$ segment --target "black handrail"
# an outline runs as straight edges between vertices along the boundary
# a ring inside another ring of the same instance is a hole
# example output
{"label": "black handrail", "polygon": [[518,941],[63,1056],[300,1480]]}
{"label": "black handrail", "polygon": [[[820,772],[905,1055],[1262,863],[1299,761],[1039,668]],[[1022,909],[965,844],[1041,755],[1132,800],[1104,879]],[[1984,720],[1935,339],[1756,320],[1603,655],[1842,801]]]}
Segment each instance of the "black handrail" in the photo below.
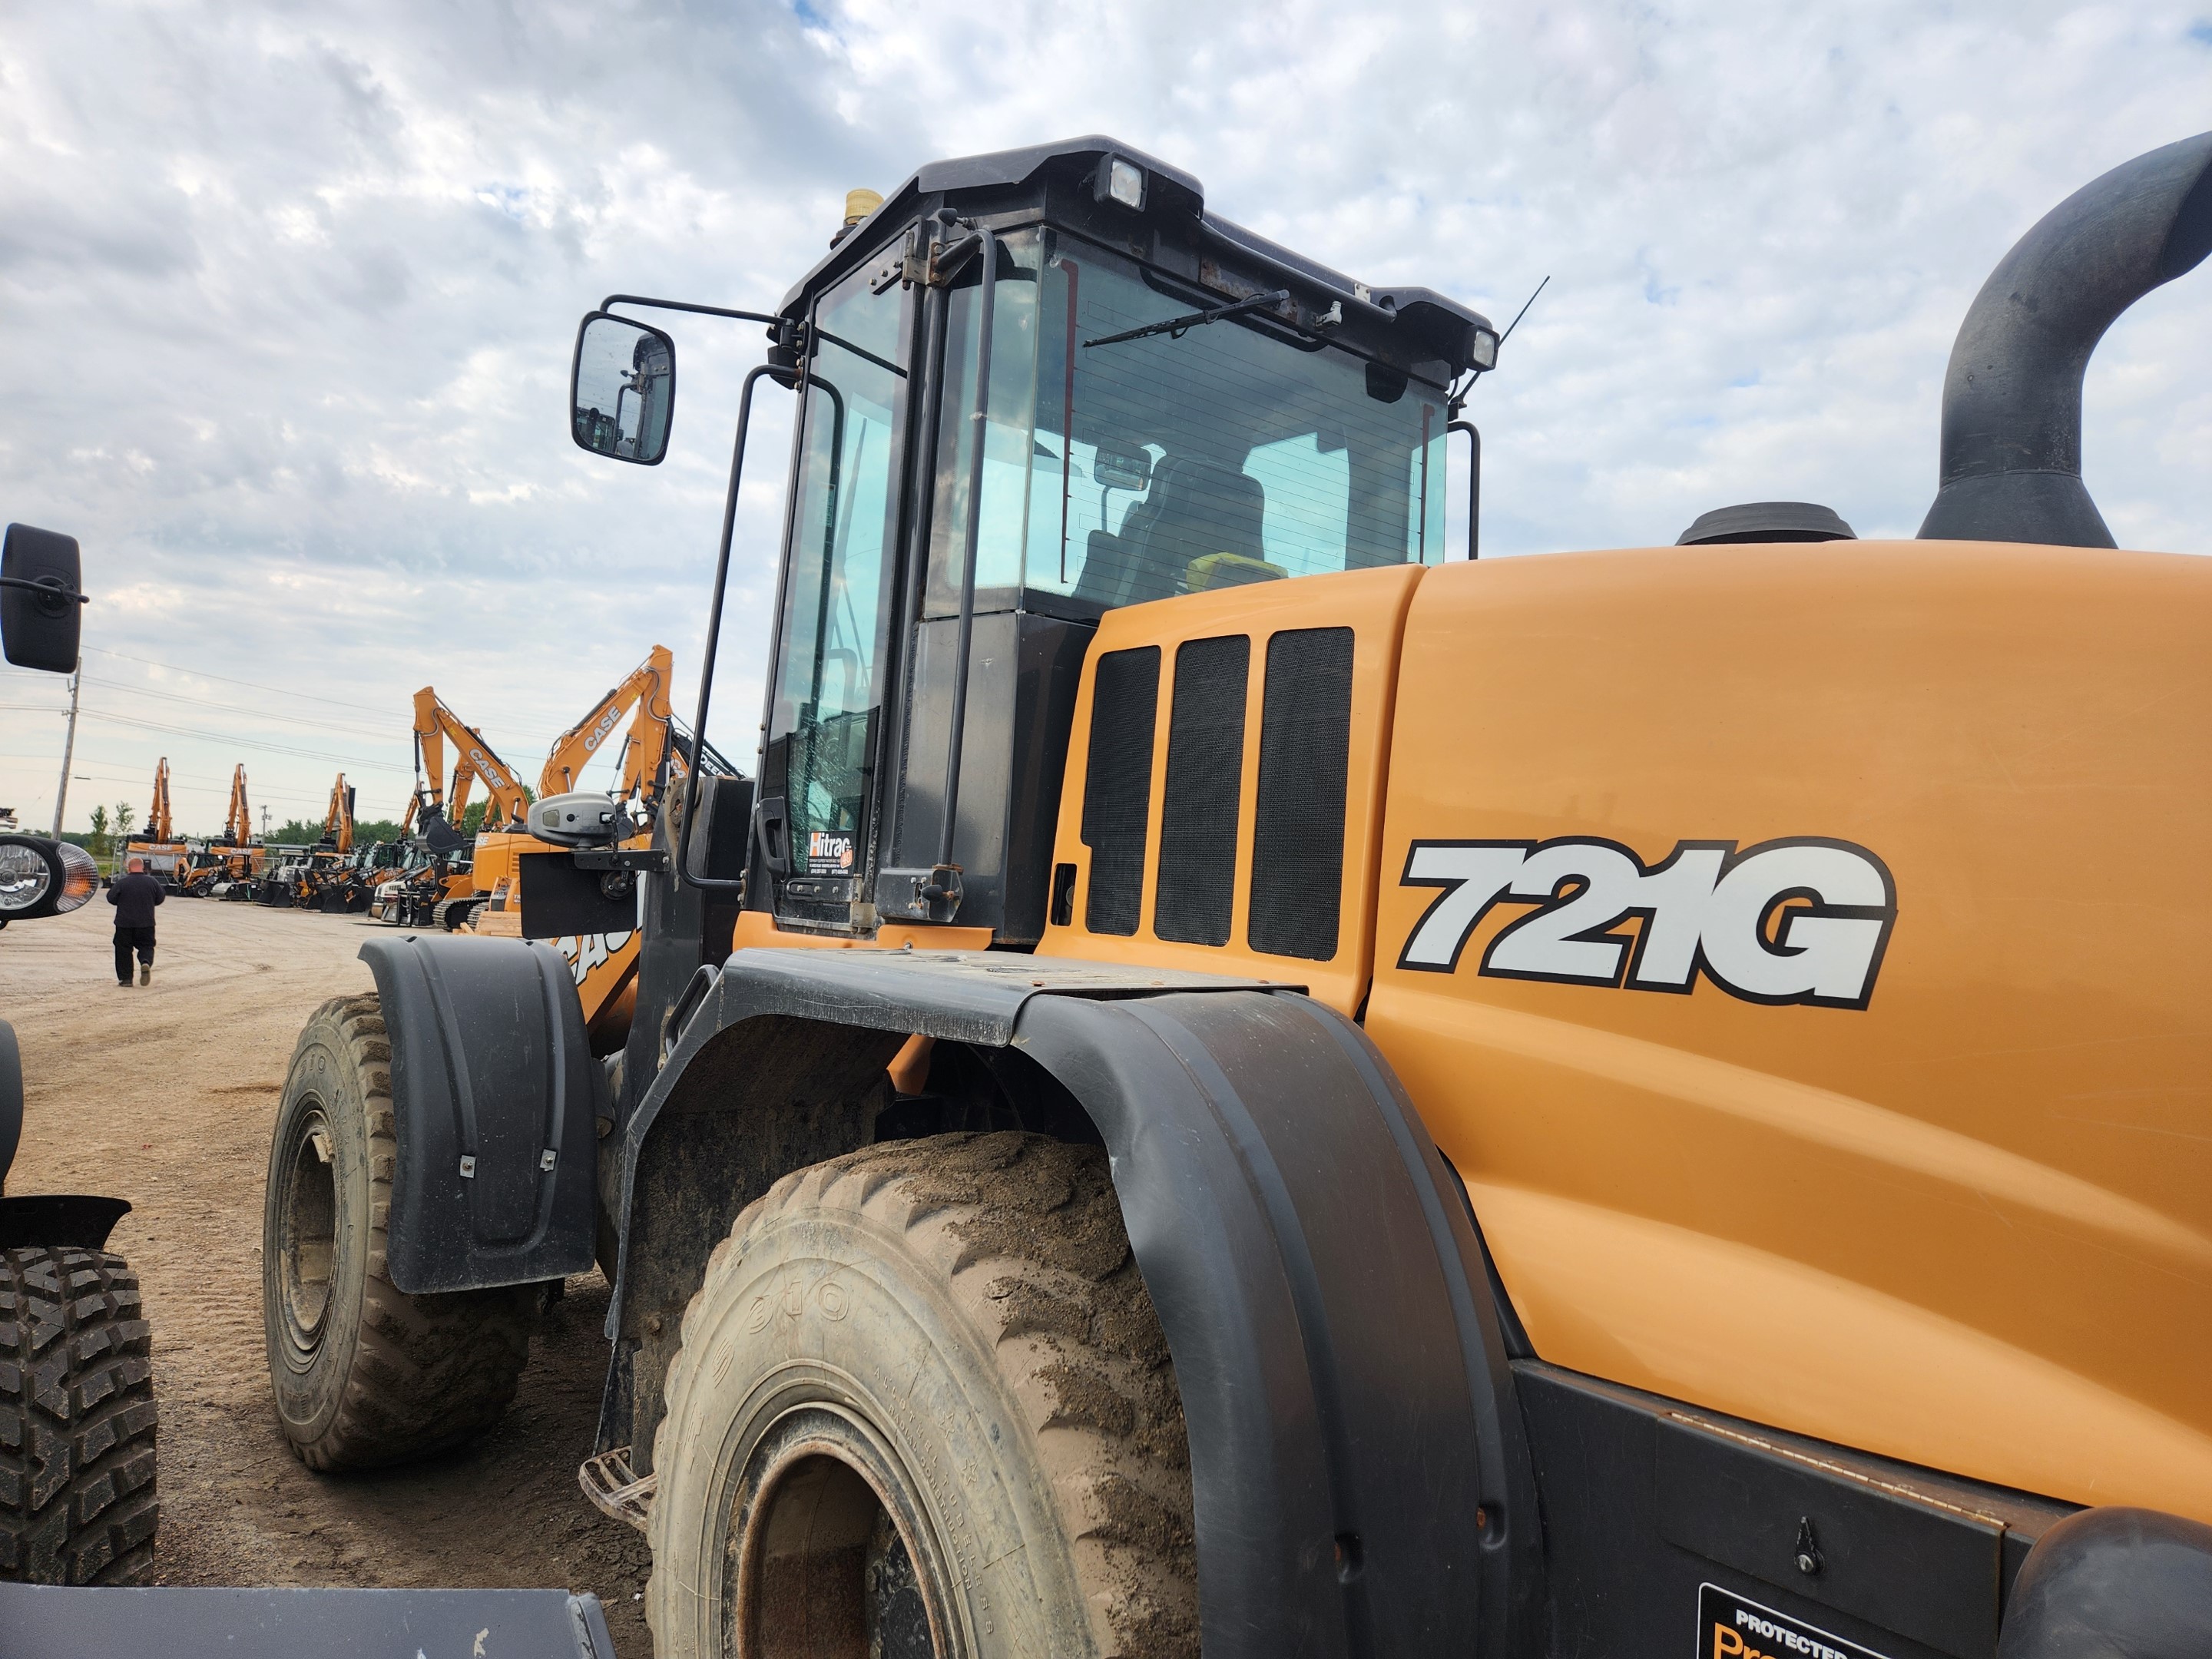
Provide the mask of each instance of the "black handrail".
{"label": "black handrail", "polygon": [[1472,562],[1478,558],[1482,441],[1479,429],[1471,422],[1455,420],[1448,423],[1448,433],[1462,432],[1468,434],[1470,443],[1470,468],[1468,538],[1468,560]]}
{"label": "black handrail", "polygon": [[[763,375],[784,384],[792,373],[764,363],[750,371],[743,383],[706,642],[700,678],[697,708],[692,728],[695,757],[704,755],[708,707],[718,648],[728,568],[754,390]],[[686,854],[694,828],[703,764],[695,763],[688,771],[674,863],[679,879],[708,890],[742,890],[744,880],[701,877],[691,873]],[[681,307],[709,311],[708,307]]]}

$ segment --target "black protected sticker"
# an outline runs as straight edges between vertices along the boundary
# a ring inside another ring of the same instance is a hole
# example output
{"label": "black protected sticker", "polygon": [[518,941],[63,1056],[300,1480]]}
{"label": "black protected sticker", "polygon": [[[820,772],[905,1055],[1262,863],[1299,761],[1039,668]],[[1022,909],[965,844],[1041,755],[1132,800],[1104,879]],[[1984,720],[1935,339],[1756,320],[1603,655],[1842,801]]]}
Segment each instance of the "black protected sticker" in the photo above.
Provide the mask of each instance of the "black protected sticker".
{"label": "black protected sticker", "polygon": [[1699,1587],[1697,1659],[1884,1659],[1883,1656],[1708,1583]]}

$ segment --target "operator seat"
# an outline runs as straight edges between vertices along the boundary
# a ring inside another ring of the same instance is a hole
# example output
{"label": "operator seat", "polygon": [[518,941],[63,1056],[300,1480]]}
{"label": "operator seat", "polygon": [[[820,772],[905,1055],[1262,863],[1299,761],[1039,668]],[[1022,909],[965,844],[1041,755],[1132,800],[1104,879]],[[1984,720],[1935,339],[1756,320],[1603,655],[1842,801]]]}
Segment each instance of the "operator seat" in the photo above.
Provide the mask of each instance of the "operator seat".
{"label": "operator seat", "polygon": [[1211,554],[1228,552],[1255,562],[1264,560],[1265,491],[1258,479],[1219,464],[1192,457],[1169,457],[1155,465],[1146,498],[1130,508],[1118,537],[1097,531],[1091,536],[1085,568],[1073,596],[1111,608],[1181,594],[1191,562]]}

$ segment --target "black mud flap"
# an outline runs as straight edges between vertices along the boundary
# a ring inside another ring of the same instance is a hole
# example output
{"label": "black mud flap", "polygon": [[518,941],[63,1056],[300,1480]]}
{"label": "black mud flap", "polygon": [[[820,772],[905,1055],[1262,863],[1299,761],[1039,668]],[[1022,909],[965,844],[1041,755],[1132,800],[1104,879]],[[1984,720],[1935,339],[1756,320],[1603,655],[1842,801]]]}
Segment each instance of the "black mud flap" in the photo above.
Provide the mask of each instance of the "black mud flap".
{"label": "black mud flap", "polygon": [[498,939],[410,936],[367,941],[359,953],[374,971],[390,1040],[398,1154],[389,1226],[388,1264],[392,1284],[411,1295],[556,1279],[593,1265],[598,1112],[605,1090],[604,1073],[592,1057],[573,979],[561,955],[545,945]]}
{"label": "black mud flap", "polygon": [[558,1589],[380,1589],[209,1588],[85,1589],[0,1583],[0,1654],[40,1656],[40,1659],[106,1659],[118,1655],[164,1656],[166,1659],[464,1659],[465,1656],[516,1656],[518,1659],[616,1659],[599,1598]]}
{"label": "black mud flap", "polygon": [[0,1198],[0,1249],[33,1247],[104,1249],[114,1224],[133,1207],[126,1200],[84,1194],[40,1194]]}
{"label": "black mud flap", "polygon": [[682,1308],[726,1212],[680,1243],[684,1274],[650,1242],[689,1142],[654,1124],[693,1125],[725,1114],[744,1146],[799,1129],[776,1119],[800,1074],[810,1095],[844,1054],[878,1072],[904,1032],[1027,1054],[1079,1100],[1107,1146],[1130,1242],[1168,1340],[1185,1409],[1194,1481],[1202,1642],[1208,1659],[1471,1653],[1510,1659],[1540,1647],[1543,1568],[1533,1478],[1482,1251],[1462,1194],[1384,1060],[1354,1024],[1291,988],[1259,981],[1002,953],[770,950],[737,952],[681,1031],[667,1065],[623,1130],[623,1257],[608,1331],[617,1341],[608,1413],[648,1444],[673,1320],[647,1315]]}

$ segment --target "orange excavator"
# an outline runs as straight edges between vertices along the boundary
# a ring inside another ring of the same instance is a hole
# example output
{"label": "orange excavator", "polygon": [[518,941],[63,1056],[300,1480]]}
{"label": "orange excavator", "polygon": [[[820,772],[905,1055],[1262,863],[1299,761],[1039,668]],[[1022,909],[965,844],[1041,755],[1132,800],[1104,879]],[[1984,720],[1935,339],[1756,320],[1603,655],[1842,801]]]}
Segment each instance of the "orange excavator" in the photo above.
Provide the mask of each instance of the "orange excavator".
{"label": "orange excavator", "polygon": [[[672,782],[680,783],[687,770],[680,747],[672,742],[672,654],[657,643],[641,664],[599,699],[584,717],[555,742],[541,772],[538,793],[541,800],[574,792],[587,768],[602,755],[628,713],[630,720],[613,763],[620,782],[617,799],[641,808],[645,827],[623,845],[648,846],[651,823]],[[551,935],[525,928],[520,857],[548,851],[548,844],[523,830],[519,823],[512,830],[480,834],[475,844],[472,879],[478,905],[470,922],[478,934],[502,937],[548,937],[566,959],[580,997],[587,1030],[614,1045],[627,1029],[635,997],[639,945],[635,931]]]}
{"label": "orange excavator", "polygon": [[127,839],[119,861],[126,870],[131,860],[141,860],[147,872],[155,875],[170,890],[179,891],[191,849],[174,838],[170,802],[168,763],[164,757],[159,760],[154,780],[152,798],[141,835]]}
{"label": "orange excavator", "polygon": [[267,906],[339,910],[367,908],[367,889],[362,888],[356,901],[353,864],[355,791],[342,772],[337,775],[318,845],[293,855],[265,874],[257,884],[256,899]]}
{"label": "orange excavator", "polygon": [[[418,779],[402,823],[403,835],[412,830],[422,852],[410,868],[379,884],[370,908],[378,919],[408,927],[459,927],[481,904],[460,828],[476,782],[481,778],[491,798],[485,816],[485,833],[497,835],[508,824],[520,825],[530,795],[477,728],[467,725],[427,685],[415,695],[413,732]],[[443,785],[447,744],[456,751],[449,783]]]}
{"label": "orange excavator", "polygon": [[265,860],[265,851],[252,836],[245,768],[242,763],[235,764],[223,834],[219,839],[193,845],[180,876],[179,891],[188,896],[250,897],[250,884],[261,871]]}

